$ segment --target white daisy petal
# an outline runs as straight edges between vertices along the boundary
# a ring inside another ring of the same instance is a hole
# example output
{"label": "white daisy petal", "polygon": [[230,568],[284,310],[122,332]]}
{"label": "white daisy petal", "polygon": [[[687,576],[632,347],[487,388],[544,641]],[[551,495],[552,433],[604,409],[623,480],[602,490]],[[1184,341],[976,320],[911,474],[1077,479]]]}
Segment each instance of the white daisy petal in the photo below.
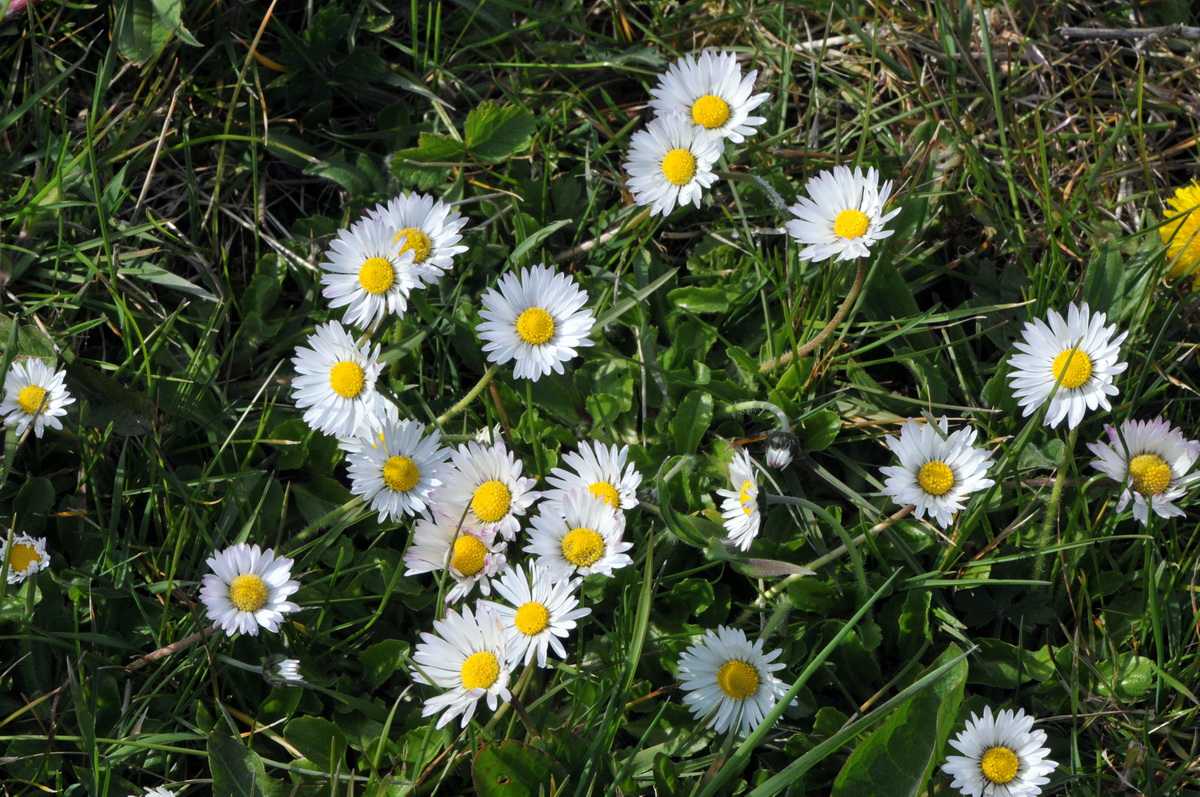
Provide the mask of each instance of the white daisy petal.
{"label": "white daisy petal", "polygon": [[754,730],[791,687],[773,675],[785,665],[775,661],[782,651],[763,654],[763,639],[750,643],[743,631],[719,625],[716,632],[709,630],[683,653],[678,663],[681,688],[688,693],[683,700],[697,721],[707,718],[706,727],[712,728],[718,733],[730,732],[745,735]]}
{"label": "white daisy petal", "polygon": [[985,707],[982,719],[973,713],[965,728],[949,743],[964,755],[948,757],[941,770],[954,778],[951,786],[967,797],[1033,797],[1041,793],[1040,787],[1050,782],[1048,776],[1059,764],[1046,758],[1050,750],[1043,746],[1047,738],[1044,730],[1032,731],[1033,718],[1020,709],[1015,714],[1007,708],[994,717],[990,707]]}
{"label": "white daisy petal", "polygon": [[442,484],[436,473],[450,456],[449,450],[440,446],[440,433],[435,430],[424,437],[422,425],[410,420],[384,423],[374,435],[363,440],[357,452],[348,455],[348,470],[351,481],[351,493],[371,502],[371,509],[378,512],[380,521],[425,513],[430,501],[430,493]]}
{"label": "white daisy petal", "polygon": [[831,171],[822,172],[807,181],[806,190],[811,198],[803,198],[788,210],[797,218],[784,223],[790,235],[806,246],[799,254],[800,258],[817,262],[833,257],[840,261],[867,256],[875,242],[893,234],[882,226],[899,213],[899,207],[885,214],[883,210],[892,190],[891,180],[880,187],[877,169],[869,168],[865,176],[857,166],[853,171],[847,166],[837,166]]}
{"label": "white daisy petal", "polygon": [[491,595],[491,579],[507,569],[506,542],[496,540],[495,530],[473,530],[460,527],[458,520],[435,511],[432,518],[419,518],[415,523],[412,544],[405,553],[406,575],[447,571],[456,583],[448,592],[444,600],[451,604],[466,597],[477,584],[483,595]]}
{"label": "white daisy petal", "polygon": [[522,550],[538,557],[538,564],[546,567],[551,581],[555,583],[573,576],[586,576],[597,572],[611,577],[614,570],[632,564],[632,560],[625,552],[633,548],[633,543],[623,541],[623,526],[607,502],[589,492],[580,490],[566,495],[557,506],[561,511],[543,512],[533,519],[529,544]]}
{"label": "white daisy petal", "polygon": [[256,636],[260,627],[274,633],[284,619],[283,614],[299,610],[298,605],[286,599],[300,587],[300,582],[290,579],[293,559],[277,557],[272,549],[262,549],[256,544],[238,543],[214,554],[206,561],[213,573],[203,576],[200,597],[206,608],[206,616],[229,634],[240,632]]}
{"label": "white daisy petal", "polygon": [[1174,505],[1200,478],[1200,473],[1189,473],[1200,454],[1200,442],[1185,439],[1181,430],[1174,428],[1162,418],[1151,421],[1125,421],[1119,431],[1110,425],[1104,425],[1109,442],[1088,443],[1088,447],[1099,459],[1089,463],[1122,486],[1117,511],[1122,512],[1132,499],[1134,517],[1144,525],[1148,525],[1150,509],[1163,518],[1185,515],[1183,510]]}
{"label": "white daisy petal", "polygon": [[464,529],[483,532],[498,532],[507,540],[513,540],[520,528],[520,518],[541,494],[533,489],[537,480],[521,476],[523,464],[501,441],[492,446],[483,446],[471,441],[450,452],[451,466],[443,469],[438,475],[444,484],[431,497],[431,503],[456,523],[461,522]]}
{"label": "white daisy petal", "polygon": [[631,509],[638,505],[637,491],[643,477],[631,464],[627,464],[629,449],[627,445],[619,447],[615,445],[608,447],[596,441],[585,441],[580,444],[578,452],[568,452],[561,458],[565,467],[554,467],[546,480],[554,489],[546,491],[540,511],[547,514],[561,512],[561,503],[566,494],[579,490],[585,490],[605,500],[615,512]]}
{"label": "white daisy petal", "polygon": [[377,323],[390,313],[402,317],[407,307],[408,296],[413,289],[420,286],[421,270],[415,266],[413,251],[399,252],[393,242],[395,230],[379,218],[366,218],[357,222],[348,230],[341,230],[326,252],[326,258],[321,264],[322,295],[328,299],[331,307],[346,307],[345,322],[365,329]]}
{"label": "white daisy petal", "polygon": [[412,257],[417,276],[430,284],[436,283],[446,271],[452,268],[454,256],[466,251],[468,247],[459,244],[462,238],[460,231],[467,222],[467,218],[452,210],[450,206],[425,194],[410,193],[396,197],[387,204],[368,211],[368,216],[386,224],[392,232],[392,244],[398,254]]}
{"label": "white daisy petal", "polygon": [[920,519],[927,513],[943,530],[953,524],[955,514],[962,509],[971,494],[994,484],[993,480],[983,477],[991,465],[990,454],[973,446],[977,433],[973,428],[961,429],[948,435],[948,420],[943,417],[937,425],[942,435],[929,424],[910,419],[902,425],[900,437],[887,437],[887,443],[900,461],[900,466],[885,466],[880,470],[887,478],[882,494],[892,496],[897,503],[915,505],[914,516]]}
{"label": "white daisy petal", "polygon": [[367,342],[360,347],[339,322],[334,321],[318,326],[307,342],[310,347],[298,347],[292,361],[298,374],[292,382],[297,407],[305,410],[303,418],[310,427],[325,434],[348,438],[361,428],[371,428],[378,423],[385,403],[376,390],[376,381],[379,373],[378,346],[371,348]]}
{"label": "white daisy petal", "polygon": [[583,579],[564,579],[553,584],[547,568],[534,564],[527,573],[523,567],[510,568],[494,582],[495,592],[511,604],[489,603],[501,618],[507,635],[509,661],[511,668],[536,661],[539,667],[547,667],[548,649],[552,647],[558,659],[565,659],[566,652],[561,640],[567,638],[576,625],[575,621],[592,613],[589,608],[580,608],[576,593]]}
{"label": "white daisy petal", "polygon": [[65,370],[54,371],[38,359],[32,358],[24,361],[14,361],[5,377],[4,384],[5,396],[0,405],[0,415],[4,416],[3,424],[7,426],[15,424],[17,436],[23,435],[32,423],[35,437],[41,438],[46,426],[56,429],[63,429],[59,417],[67,415],[65,407],[76,401],[65,389]]}
{"label": "white daisy petal", "polygon": [[12,584],[19,583],[49,566],[49,558],[45,548],[45,538],[35,538],[25,533],[15,535],[10,531],[8,537],[0,543],[0,568],[7,564],[7,583]]}
{"label": "white daisy petal", "polygon": [[721,139],[709,137],[681,113],[674,113],[652,120],[645,130],[637,131],[631,139],[627,162],[622,165],[630,177],[627,184],[637,205],[651,205],[651,214],[667,215],[678,205],[693,204],[699,207],[702,194],[717,178],[711,167],[722,155]]}
{"label": "white daisy petal", "polygon": [[705,50],[699,57],[686,56],[671,65],[650,93],[652,99],[649,104],[661,116],[680,114],[689,120],[700,134],[715,140],[729,139],[737,144],[756,132],[755,128],[766,121],[763,117],[752,117],[748,115],[770,96],[766,93],[751,95],[757,71],[752,71],[743,79],[735,54],[729,52],[717,53]]}
{"label": "white daisy petal", "polygon": [[505,633],[501,620],[489,604],[481,604],[475,613],[467,606],[461,613],[449,609],[443,619],[434,621],[434,633],[422,632],[421,639],[412,656],[414,666],[411,671],[414,681],[439,687],[447,691],[425,701],[422,717],[442,712],[436,724],[439,729],[456,717],[461,716],[461,726],[465,727],[473,716],[479,699],[486,698],[489,709],[494,711],[501,701],[507,703],[512,699],[508,686],[510,678]]}
{"label": "white daisy petal", "polygon": [[718,495],[725,499],[722,503],[723,523],[728,535],[728,540],[731,544],[744,551],[750,548],[760,529],[762,516],[758,504],[758,489],[753,470],[753,463],[746,449],[740,449],[729,466],[729,476],[735,490],[718,489]]}

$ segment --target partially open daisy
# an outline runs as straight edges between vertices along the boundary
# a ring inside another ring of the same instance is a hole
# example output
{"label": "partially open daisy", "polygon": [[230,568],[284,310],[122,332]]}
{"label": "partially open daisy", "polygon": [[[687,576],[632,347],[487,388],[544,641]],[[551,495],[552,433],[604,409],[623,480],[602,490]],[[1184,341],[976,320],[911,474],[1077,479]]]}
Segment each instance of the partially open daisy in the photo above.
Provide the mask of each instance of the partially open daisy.
{"label": "partially open daisy", "polygon": [[888,445],[900,461],[900,466],[885,466],[880,469],[887,479],[881,493],[892,496],[900,505],[913,504],[915,517],[920,518],[927,514],[943,529],[950,527],[957,512],[961,510],[972,493],[993,485],[994,481],[984,475],[992,464],[989,453],[973,446],[978,431],[970,427],[948,434],[948,420],[944,417],[937,422],[937,427],[911,419],[904,422],[899,437],[890,436],[886,438]]}
{"label": "partially open daisy", "polygon": [[735,490],[718,489],[718,495],[725,499],[722,503],[723,522],[730,543],[742,550],[748,550],[760,529],[762,515],[759,511],[757,483],[753,471],[753,464],[746,449],[739,449],[729,467],[729,477]]}
{"label": "partially open daisy", "polygon": [[667,215],[678,205],[693,204],[699,207],[702,194],[717,178],[711,167],[722,155],[721,139],[708,136],[692,123],[691,118],[678,112],[653,119],[646,128],[633,134],[627,162],[622,165],[630,177],[627,184],[637,205],[651,205],[651,214]]}
{"label": "partially open daisy", "polygon": [[565,579],[552,583],[545,568],[534,564],[528,573],[521,567],[509,569],[494,582],[496,593],[511,604],[490,603],[501,618],[506,631],[510,667],[526,664],[536,660],[539,667],[547,667],[548,649],[552,647],[558,659],[565,659],[566,652],[561,640],[567,638],[576,625],[576,620],[590,614],[590,608],[578,608],[580,600],[575,596],[582,579]]}
{"label": "partially open daisy", "polygon": [[49,558],[45,548],[45,538],[35,538],[25,533],[14,535],[10,532],[9,537],[0,543],[0,568],[7,564],[7,583],[14,584],[21,582],[48,566]]}
{"label": "partially open daisy", "polygon": [[300,587],[300,582],[291,579],[292,558],[277,557],[272,549],[262,549],[256,544],[238,543],[214,554],[205,561],[213,573],[203,576],[200,597],[206,608],[206,615],[216,626],[230,634],[240,632],[256,636],[260,627],[273,633],[277,631],[285,613],[296,611],[301,607],[286,599]]}
{"label": "partially open daisy", "polygon": [[471,441],[450,452],[452,467],[446,469],[438,476],[444,482],[431,499],[439,510],[467,529],[482,531],[497,531],[507,540],[513,540],[520,528],[520,518],[541,494],[533,490],[537,480],[520,476],[524,465],[501,441],[492,446],[483,446]]}
{"label": "partially open daisy", "polygon": [[348,470],[351,481],[351,493],[371,502],[371,508],[379,513],[379,521],[424,513],[430,501],[430,493],[442,483],[435,473],[449,457],[450,451],[440,445],[440,434],[436,429],[425,437],[422,425],[410,420],[385,423],[374,438],[369,437],[363,440],[358,452],[348,455]]}
{"label": "partially open daisy", "polygon": [[949,742],[963,756],[948,756],[942,770],[953,777],[952,787],[968,797],[1032,797],[1041,793],[1041,787],[1049,782],[1048,775],[1058,767],[1057,763],[1046,758],[1050,750],[1044,746],[1047,737],[1044,730],[1032,731],[1033,718],[1020,709],[1015,713],[1007,708],[994,717],[990,707],[985,707],[982,719],[973,713],[964,730]]}
{"label": "partially open daisy", "polygon": [[414,265],[413,252],[399,253],[393,242],[394,230],[380,219],[365,218],[357,222],[349,229],[340,230],[330,246],[322,263],[322,295],[328,299],[331,307],[347,307],[344,316],[345,323],[365,328],[377,323],[390,313],[401,317],[406,310],[409,293],[420,284],[420,272]]}
{"label": "partially open daisy", "polygon": [[376,390],[376,382],[380,367],[378,363],[378,345],[373,348],[366,341],[361,347],[337,320],[319,326],[307,341],[309,347],[298,347],[292,361],[299,375],[293,381],[297,408],[305,409],[303,418],[310,427],[325,434],[341,437],[352,436],[360,427],[372,425],[382,412],[382,400]]}
{"label": "partially open daisy", "polygon": [[17,425],[16,433],[21,436],[32,423],[35,437],[42,438],[45,426],[55,429],[63,429],[59,417],[67,415],[65,407],[76,400],[68,394],[64,384],[65,370],[53,371],[37,358],[23,361],[14,361],[5,377],[4,383],[5,395],[0,405],[0,415],[4,415],[4,425]]}
{"label": "partially open daisy", "polygon": [[681,655],[678,665],[681,687],[686,693],[684,702],[696,720],[706,720],[706,728],[714,728],[717,733],[729,731],[746,735],[755,729],[790,687],[773,675],[785,665],[776,661],[781,653],[780,649],[764,654],[762,639],[750,643],[741,629],[718,626],[716,633],[709,629],[698,642],[692,645]]}
{"label": "partially open daisy", "polygon": [[444,619],[434,621],[434,633],[423,632],[412,658],[414,663],[411,673],[416,682],[436,686],[446,691],[425,701],[422,717],[443,712],[435,725],[439,728],[461,715],[461,726],[465,727],[473,716],[479,699],[485,698],[489,709],[494,711],[500,703],[512,700],[508,686],[510,675],[506,646],[506,635],[500,619],[487,604],[478,607],[477,612],[466,606],[461,613],[449,609]]}
{"label": "partially open daisy", "polygon": [[1173,197],[1166,201],[1171,211],[1166,214],[1167,220],[1159,229],[1161,241],[1166,248],[1169,265],[1168,278],[1175,279],[1187,274],[1192,274],[1197,284],[1200,284],[1200,183],[1195,182],[1177,189]]}
{"label": "partially open daisy", "polygon": [[419,518],[414,525],[413,542],[403,556],[407,575],[447,571],[456,584],[447,592],[445,602],[452,603],[465,598],[477,584],[482,595],[491,595],[491,579],[507,569],[506,543],[496,540],[495,532],[490,530],[471,530],[459,527],[458,520],[435,511],[432,518]]}
{"label": "partially open daisy", "polygon": [[750,113],[770,96],[766,93],[751,95],[757,74],[755,69],[743,78],[735,53],[705,51],[699,57],[685,56],[671,65],[650,93],[652,99],[649,104],[660,115],[682,113],[705,135],[718,139],[727,138],[738,144],[755,132],[755,128],[767,120],[762,117],[750,117]]}
{"label": "partially open daisy", "polygon": [[1119,431],[1111,425],[1104,425],[1109,442],[1088,443],[1088,447],[1099,459],[1089,463],[1122,486],[1117,511],[1122,513],[1132,498],[1134,517],[1144,525],[1148,524],[1150,509],[1163,518],[1185,515],[1184,511],[1173,504],[1200,478],[1200,473],[1189,473],[1200,454],[1200,442],[1185,439],[1181,431],[1162,418],[1151,421],[1125,421]]}
{"label": "partially open daisy", "polygon": [[562,511],[558,507],[567,493],[579,490],[585,490],[602,499],[616,512],[638,506],[637,491],[643,477],[632,464],[627,464],[630,447],[613,445],[609,447],[597,441],[585,441],[580,444],[578,452],[568,452],[561,458],[565,467],[554,467],[546,480],[554,489],[547,491],[541,509],[543,513]]}
{"label": "partially open daisy", "polygon": [[476,328],[490,360],[500,366],[515,359],[514,376],[534,381],[552,372],[564,374],[563,363],[577,356],[576,349],[593,345],[588,336],[595,322],[590,310],[582,308],[588,298],[571,277],[539,264],[531,269],[523,268],[518,276],[510,272],[502,276],[497,286],[488,290],[481,298],[484,309],[479,312],[484,321]]}
{"label": "partially open daisy", "polygon": [[546,568],[553,583],[575,576],[585,576],[598,573],[611,577],[614,570],[632,564],[632,560],[625,552],[633,548],[632,543],[623,541],[623,525],[607,502],[587,491],[576,491],[565,496],[559,505],[561,512],[542,513],[533,519],[529,544],[522,550],[538,557],[538,563]]}
{"label": "partially open daisy", "polygon": [[1039,319],[1024,325],[1021,339],[1013,343],[1019,352],[1010,359],[1010,384],[1023,409],[1023,415],[1027,417],[1049,400],[1044,425],[1054,427],[1066,418],[1068,428],[1074,428],[1082,419],[1086,410],[1111,409],[1108,397],[1117,395],[1119,391],[1113,384],[1113,377],[1127,369],[1127,363],[1118,361],[1120,346],[1128,333],[1115,334],[1117,325],[1104,326],[1107,316],[1103,313],[1092,314],[1086,303],[1079,306],[1070,304],[1066,321],[1055,311],[1050,311],[1047,323]]}
{"label": "partially open daisy", "polygon": [[803,197],[789,210],[796,218],[784,224],[790,235],[805,246],[798,257],[818,263],[833,256],[839,261],[868,256],[872,244],[893,234],[882,226],[899,213],[899,208],[883,213],[892,189],[892,181],[887,181],[880,187],[878,174],[875,168],[869,168],[865,176],[859,167],[836,166],[832,171],[821,172],[806,182],[807,199]]}
{"label": "partially open daisy", "polygon": [[385,206],[380,205],[368,212],[368,216],[384,222],[392,230],[392,243],[396,252],[403,256],[412,255],[417,274],[428,283],[436,283],[445,272],[451,268],[456,255],[467,250],[466,246],[458,245],[462,237],[459,233],[467,222],[467,218],[452,209],[448,205],[426,194],[408,193],[394,198]]}

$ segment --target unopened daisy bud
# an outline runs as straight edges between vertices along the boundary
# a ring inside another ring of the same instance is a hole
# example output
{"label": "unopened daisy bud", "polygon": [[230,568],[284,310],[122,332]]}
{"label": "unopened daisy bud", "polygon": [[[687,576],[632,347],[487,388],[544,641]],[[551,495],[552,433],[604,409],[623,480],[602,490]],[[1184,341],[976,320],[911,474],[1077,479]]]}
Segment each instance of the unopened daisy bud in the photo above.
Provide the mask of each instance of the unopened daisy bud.
{"label": "unopened daisy bud", "polygon": [[285,659],[276,655],[268,658],[263,667],[263,677],[272,687],[283,687],[296,686],[304,682],[299,670],[300,662],[295,659]]}
{"label": "unopened daisy bud", "polygon": [[793,449],[798,446],[798,440],[794,434],[783,430],[774,430],[767,435],[766,462],[768,466],[777,469],[787,468],[793,460]]}

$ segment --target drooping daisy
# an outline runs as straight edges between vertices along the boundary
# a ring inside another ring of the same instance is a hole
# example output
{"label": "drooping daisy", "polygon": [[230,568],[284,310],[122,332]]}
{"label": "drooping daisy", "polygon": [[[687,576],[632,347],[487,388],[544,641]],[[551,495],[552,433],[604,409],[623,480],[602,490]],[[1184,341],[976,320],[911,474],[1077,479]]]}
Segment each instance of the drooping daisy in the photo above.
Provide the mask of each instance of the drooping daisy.
{"label": "drooping daisy", "polygon": [[214,554],[205,561],[213,573],[203,576],[200,597],[206,608],[206,616],[227,633],[241,632],[256,636],[260,627],[276,633],[285,613],[296,611],[301,607],[286,599],[300,587],[300,582],[291,579],[292,558],[277,557],[272,549],[262,549],[256,544],[238,543]]}
{"label": "drooping daisy", "polygon": [[538,564],[546,568],[553,584],[576,575],[581,576],[599,573],[612,577],[614,570],[632,564],[632,558],[625,553],[634,545],[623,540],[623,525],[606,501],[586,491],[576,491],[565,496],[559,505],[561,512],[541,513],[533,519],[529,544],[522,550],[538,557]]}
{"label": "drooping daisy", "polygon": [[363,426],[370,426],[381,413],[383,401],[376,390],[376,382],[380,368],[378,361],[378,345],[372,348],[367,341],[361,347],[339,322],[333,321],[319,326],[307,341],[309,347],[298,347],[292,360],[299,375],[292,381],[297,408],[305,409],[303,418],[310,427],[325,434],[347,438]]}
{"label": "drooping daisy", "polygon": [[702,194],[717,178],[711,167],[723,154],[720,139],[710,137],[693,124],[690,118],[678,113],[655,118],[647,127],[633,134],[627,162],[622,165],[630,177],[627,184],[637,205],[651,205],[651,214],[667,215],[678,205],[693,204],[699,207]]}
{"label": "drooping daisy", "polygon": [[410,420],[385,423],[374,438],[364,438],[358,452],[348,455],[348,471],[351,481],[351,493],[371,502],[371,509],[378,512],[380,521],[425,513],[430,501],[430,493],[442,484],[436,473],[450,456],[449,450],[440,446],[440,434],[436,429],[424,437],[422,425]]}
{"label": "drooping daisy", "polygon": [[399,252],[393,242],[394,230],[380,219],[364,218],[347,229],[340,230],[330,246],[322,263],[322,295],[328,299],[331,307],[347,307],[343,320],[348,324],[366,328],[380,321],[388,314],[402,316],[406,310],[409,293],[420,284],[420,270],[415,266],[413,252]]}
{"label": "drooping daisy", "polygon": [[576,592],[583,579],[564,579],[552,584],[547,569],[535,563],[528,573],[520,566],[507,570],[494,584],[497,593],[512,605],[490,603],[501,618],[506,631],[510,666],[527,665],[536,659],[539,667],[547,667],[548,648],[553,647],[558,659],[566,659],[566,652],[562,642],[576,625],[576,620],[590,614],[590,608],[580,608]]}
{"label": "drooping daisy", "polygon": [[368,216],[385,222],[393,231],[392,244],[401,255],[412,253],[414,265],[420,277],[430,284],[436,283],[444,273],[452,267],[454,257],[469,248],[458,244],[462,237],[459,233],[467,222],[467,218],[455,211],[448,205],[426,194],[408,193],[394,198],[385,206],[380,205],[368,212]]}
{"label": "drooping daisy", "polygon": [[729,467],[729,477],[736,490],[719,489],[717,494],[725,499],[722,503],[723,522],[730,543],[742,550],[748,550],[759,531],[762,517],[758,507],[758,489],[753,470],[753,464],[746,449],[739,449]]}
{"label": "drooping daisy", "polygon": [[411,671],[413,679],[419,683],[440,687],[446,691],[425,701],[422,717],[443,712],[435,726],[440,728],[461,714],[461,726],[465,727],[473,716],[478,701],[486,696],[488,708],[495,711],[500,701],[508,702],[512,699],[508,686],[510,675],[506,646],[506,636],[500,619],[490,606],[482,605],[473,613],[471,607],[464,607],[462,614],[449,609],[444,619],[434,621],[434,633],[423,632],[412,658],[415,665]]}
{"label": "drooping daisy", "polygon": [[588,298],[571,277],[539,264],[531,269],[523,268],[519,277],[511,272],[502,276],[497,286],[489,289],[481,298],[484,309],[479,312],[484,321],[476,328],[489,360],[499,365],[515,360],[514,377],[535,380],[552,372],[564,374],[563,363],[577,356],[576,349],[593,345],[588,336],[595,322],[590,309],[582,309]]}
{"label": "drooping daisy", "polygon": [[541,494],[533,490],[537,480],[520,476],[524,465],[500,440],[493,446],[483,446],[471,441],[450,452],[451,466],[438,475],[444,483],[432,497],[432,502],[445,514],[456,522],[462,521],[463,528],[480,531],[497,531],[508,541],[514,539],[520,528],[520,518]]}
{"label": "drooping daisy", "polygon": [[1127,363],[1118,361],[1120,347],[1128,332],[1115,335],[1116,324],[1105,327],[1105,313],[1090,313],[1087,303],[1078,306],[1071,303],[1066,321],[1055,311],[1050,311],[1047,323],[1039,319],[1025,324],[1021,340],[1015,341],[1014,346],[1020,353],[1010,359],[1010,384],[1023,409],[1023,416],[1028,416],[1050,400],[1044,423],[1053,428],[1066,418],[1068,428],[1074,428],[1082,419],[1086,410],[1111,409],[1108,397],[1117,395],[1119,391],[1112,383],[1114,376],[1126,370]]}
{"label": "drooping daisy", "polygon": [[76,400],[68,394],[64,384],[65,370],[53,371],[37,358],[24,361],[14,361],[5,377],[4,383],[5,395],[0,405],[0,415],[4,415],[4,425],[17,425],[16,434],[21,436],[32,423],[35,437],[42,438],[45,426],[55,429],[63,429],[59,417],[67,415],[65,407]]}
{"label": "drooping daisy", "polygon": [[1041,793],[1041,787],[1049,782],[1048,775],[1058,767],[1057,763],[1046,758],[1050,750],[1044,746],[1047,736],[1043,730],[1031,731],[1034,719],[1022,711],[1002,710],[994,717],[990,707],[985,707],[982,719],[973,713],[964,730],[949,742],[963,756],[948,756],[942,770],[953,777],[952,787],[968,797],[1032,797]]}
{"label": "drooping daisy", "polygon": [[836,166],[832,171],[821,172],[806,182],[807,198],[803,197],[789,210],[796,218],[784,224],[790,235],[805,246],[798,257],[818,263],[833,256],[839,261],[868,256],[872,244],[893,234],[882,226],[899,213],[899,207],[885,214],[884,209],[892,190],[892,181],[887,181],[880,187],[878,174],[875,168],[869,168],[865,177],[859,167]]}
{"label": "drooping daisy", "polygon": [[772,674],[784,667],[783,663],[777,662],[782,650],[764,653],[762,639],[750,643],[743,631],[719,625],[716,631],[708,630],[698,642],[692,645],[681,655],[678,665],[681,688],[687,693],[683,700],[696,720],[707,719],[706,728],[714,728],[717,733],[729,731],[746,735],[755,729],[791,687]]}
{"label": "drooping daisy", "polygon": [[768,466],[780,470],[787,468],[793,460],[793,451],[799,447],[799,441],[796,435],[783,429],[775,429],[768,433],[766,439],[766,450],[765,459]]}
{"label": "drooping daisy", "polygon": [[1167,201],[1171,212],[1167,212],[1167,221],[1159,229],[1161,241],[1166,248],[1170,267],[1167,275],[1168,279],[1175,279],[1191,272],[1200,285],[1200,184],[1195,181],[1188,185],[1177,189],[1173,197]]}
{"label": "drooping daisy", "polygon": [[447,571],[456,583],[444,598],[447,603],[453,603],[467,596],[477,584],[482,595],[491,595],[491,578],[507,570],[506,544],[496,540],[494,531],[460,528],[458,521],[435,510],[432,518],[420,518],[415,522],[413,542],[404,555],[407,575]]}
{"label": "drooping daisy", "polygon": [[892,496],[897,503],[915,505],[914,516],[919,519],[927,514],[943,529],[951,527],[955,513],[963,509],[970,494],[994,485],[993,479],[985,478],[984,474],[992,464],[989,453],[973,446],[978,432],[973,428],[963,428],[949,435],[947,418],[943,417],[937,423],[937,430],[930,424],[909,419],[902,424],[900,437],[886,437],[888,445],[900,461],[900,466],[882,466],[881,471],[887,478],[882,494]]}
{"label": "drooping daisy", "polygon": [[14,535],[10,532],[7,538],[0,543],[0,566],[7,562],[7,583],[15,584],[23,581],[49,565],[49,558],[45,548],[45,538],[35,538],[25,533]]}
{"label": "drooping daisy", "polygon": [[766,93],[751,95],[757,74],[755,69],[743,78],[735,54],[705,51],[699,57],[685,56],[671,65],[650,94],[653,98],[649,104],[660,115],[683,113],[703,134],[716,139],[727,138],[738,144],[755,132],[755,128],[767,120],[762,117],[750,117],[749,112],[755,109],[770,96]]}
{"label": "drooping daisy", "polygon": [[1149,509],[1164,518],[1184,515],[1184,511],[1174,505],[1200,477],[1200,473],[1189,473],[1200,454],[1200,442],[1185,439],[1181,431],[1174,428],[1162,418],[1151,421],[1125,421],[1118,432],[1112,425],[1104,425],[1110,444],[1102,442],[1089,443],[1088,447],[1099,459],[1089,463],[1122,486],[1117,511],[1122,513],[1132,498],[1134,517],[1144,525],[1149,523]]}
{"label": "drooping daisy", "polygon": [[598,441],[585,441],[580,444],[578,452],[568,452],[562,456],[564,467],[554,467],[546,480],[554,489],[546,491],[541,510],[544,514],[561,511],[558,507],[567,493],[579,490],[585,490],[602,499],[616,512],[638,506],[637,491],[643,477],[632,464],[627,464],[629,445],[608,447]]}

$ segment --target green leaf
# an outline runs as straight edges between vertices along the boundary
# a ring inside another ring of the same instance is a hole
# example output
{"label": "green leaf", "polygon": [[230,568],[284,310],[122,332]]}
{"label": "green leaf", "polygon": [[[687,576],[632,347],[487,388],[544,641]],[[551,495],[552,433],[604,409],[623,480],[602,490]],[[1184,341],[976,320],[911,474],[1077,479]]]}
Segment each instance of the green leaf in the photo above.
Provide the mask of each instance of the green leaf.
{"label": "green leaf", "polygon": [[711,423],[713,415],[713,399],[711,395],[702,391],[696,390],[689,393],[680,404],[678,411],[670,421],[670,429],[679,453],[690,455],[696,453],[700,443]]}
{"label": "green leaf", "polygon": [[189,294],[208,301],[217,302],[218,298],[208,291],[185,278],[170,272],[160,266],[148,264],[142,264],[135,266],[125,266],[119,269],[120,275],[140,279],[150,283]]}
{"label": "green leaf", "polygon": [[447,180],[451,167],[444,164],[451,163],[456,164],[464,161],[465,153],[461,143],[449,137],[430,133],[420,133],[417,147],[397,151],[389,160],[389,168],[393,175],[403,183],[413,185],[425,191]]}
{"label": "green leaf", "polygon": [[361,654],[360,659],[363,666],[364,673],[363,677],[369,689],[374,690],[383,684],[403,664],[403,657],[409,653],[409,645],[401,640],[389,639],[370,646]]}
{"label": "green leaf", "polygon": [[182,24],[180,15],[182,0],[125,0],[118,12],[115,35],[118,51],[128,60],[140,66],[161,52],[174,35],[178,35],[186,43],[193,46],[200,46],[198,42]]}
{"label": "green leaf", "polygon": [[503,106],[489,101],[481,104],[469,113],[464,130],[465,147],[476,160],[490,163],[498,163],[527,148],[535,128],[534,117],[527,111],[517,106]]}
{"label": "green leaf", "polygon": [[[0,316],[0,359],[10,360],[18,355],[49,360],[48,366],[57,362],[58,356],[52,340],[36,326],[27,324],[18,324],[14,332],[14,320],[7,316]],[[8,347],[15,333],[16,350],[9,357]]]}
{"label": "green leaf", "polygon": [[341,729],[331,721],[321,717],[305,716],[294,719],[287,724],[283,737],[320,770],[330,772],[343,767],[347,741]]}
{"label": "green leaf", "polygon": [[88,403],[85,416],[87,424],[103,428],[111,424],[115,434],[123,436],[135,436],[149,433],[153,430],[158,416],[158,410],[153,401],[144,393],[129,389],[114,378],[102,372],[78,365],[70,365],[67,370],[80,394]]}
{"label": "green leaf", "polygon": [[841,415],[831,410],[821,410],[803,419],[794,430],[800,441],[801,449],[807,452],[814,452],[823,450],[829,447],[841,430]]}
{"label": "green leaf", "polygon": [[567,777],[567,772],[560,762],[547,752],[515,740],[500,740],[484,744],[472,763],[472,779],[477,797],[535,797],[556,793]]}
{"label": "green leaf", "polygon": [[213,781],[213,793],[229,797],[282,797],[288,793],[287,787],[282,783],[267,778],[263,762],[257,754],[234,739],[214,733],[208,737],[207,749]]}
{"label": "green leaf", "polygon": [[969,683],[1012,689],[1028,681],[1042,682],[1054,675],[1054,667],[1051,661],[1051,655],[1048,645],[1032,651],[995,639],[977,639],[979,649],[972,659],[969,675]]}
{"label": "green leaf", "polygon": [[667,296],[668,303],[688,312],[697,313],[716,313],[725,312],[729,307],[728,291],[722,288],[708,288],[691,286],[672,289]]}
{"label": "green leaf", "polygon": [[1138,698],[1154,686],[1155,667],[1152,660],[1130,652],[1119,655],[1115,668],[1111,662],[1099,666],[1098,671],[1101,676],[1095,692],[1104,697],[1117,697],[1123,700],[1132,700]]}

